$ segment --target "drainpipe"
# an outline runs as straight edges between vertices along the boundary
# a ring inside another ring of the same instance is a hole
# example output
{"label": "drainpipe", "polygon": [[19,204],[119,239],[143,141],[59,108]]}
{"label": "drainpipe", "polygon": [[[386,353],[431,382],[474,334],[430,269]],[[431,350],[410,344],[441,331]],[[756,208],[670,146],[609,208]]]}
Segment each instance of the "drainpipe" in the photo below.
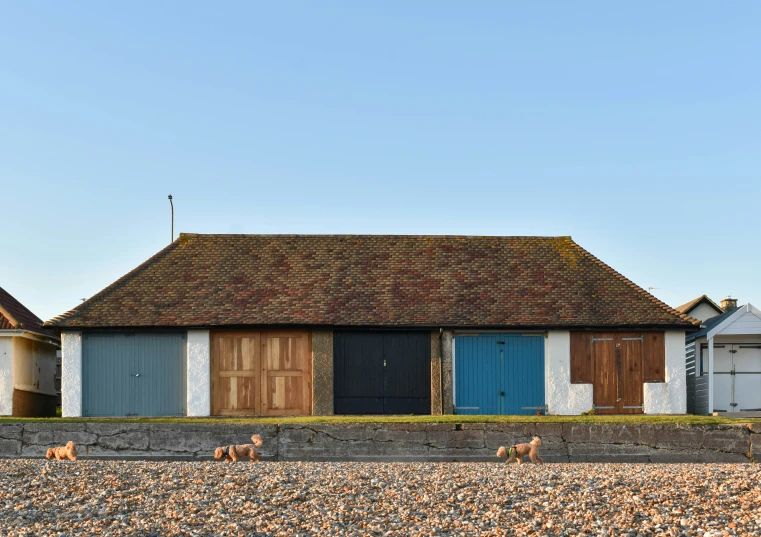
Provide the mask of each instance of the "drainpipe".
{"label": "drainpipe", "polygon": [[443,403],[444,399],[443,388],[443,378],[444,374],[443,367],[443,328],[440,328],[439,358],[440,376],[440,401],[441,415],[445,414],[444,413],[444,408]]}

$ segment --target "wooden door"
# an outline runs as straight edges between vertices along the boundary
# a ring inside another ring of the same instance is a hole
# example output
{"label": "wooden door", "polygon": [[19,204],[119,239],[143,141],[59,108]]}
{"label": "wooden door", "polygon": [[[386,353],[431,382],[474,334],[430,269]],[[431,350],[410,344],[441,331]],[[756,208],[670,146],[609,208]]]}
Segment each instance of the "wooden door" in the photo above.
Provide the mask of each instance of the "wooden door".
{"label": "wooden door", "polygon": [[430,345],[431,339],[430,332],[414,331],[385,332],[383,340],[384,374],[384,403],[383,414],[431,414],[431,409],[431,360]]}
{"label": "wooden door", "polygon": [[618,383],[619,389],[619,403],[618,413],[627,414],[642,413],[644,400],[643,390],[644,337],[641,333],[626,334],[622,332],[617,343],[620,355],[619,362],[620,362]]}
{"label": "wooden door", "polygon": [[618,413],[617,393],[618,389],[618,366],[616,342],[616,335],[612,333],[605,333],[601,334],[594,334],[591,339],[592,353],[594,358],[593,401],[595,413],[600,414],[614,414]]}
{"label": "wooden door", "polygon": [[336,414],[364,415],[371,414],[431,414],[430,389],[430,370],[431,366],[430,331],[336,331],[334,335],[334,408]]}
{"label": "wooden door", "polygon": [[384,334],[380,332],[358,332],[352,331],[342,332],[336,331],[334,335],[334,412],[339,415],[384,414]]}
{"label": "wooden door", "polygon": [[259,381],[261,336],[259,332],[212,332],[211,341],[211,415],[260,415],[260,385]]}
{"label": "wooden door", "polygon": [[598,414],[631,414],[643,412],[643,382],[644,340],[641,333],[603,333],[593,335],[591,341],[594,366],[593,399],[594,410]]}
{"label": "wooden door", "polygon": [[260,415],[269,416],[292,415],[304,415],[311,414],[312,374],[309,332],[263,332],[261,336],[261,365],[260,369],[261,401]]}

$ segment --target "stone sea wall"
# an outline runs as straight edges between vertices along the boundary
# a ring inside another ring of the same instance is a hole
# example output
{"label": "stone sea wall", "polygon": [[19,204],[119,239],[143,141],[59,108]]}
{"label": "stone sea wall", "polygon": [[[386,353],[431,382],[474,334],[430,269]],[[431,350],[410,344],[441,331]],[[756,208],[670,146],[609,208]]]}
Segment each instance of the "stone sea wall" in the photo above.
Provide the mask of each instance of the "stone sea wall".
{"label": "stone sea wall", "polygon": [[547,462],[751,462],[761,460],[761,423],[742,425],[529,423],[475,424],[309,424],[259,425],[178,423],[174,424],[101,422],[0,423],[0,457],[13,458],[43,457],[48,447],[61,445],[71,440],[77,443],[80,458],[209,460],[215,447],[248,442],[253,433],[261,434],[264,443],[260,450],[263,460],[304,461],[496,461],[495,453],[499,446],[525,442],[537,435],[543,440],[540,456]]}

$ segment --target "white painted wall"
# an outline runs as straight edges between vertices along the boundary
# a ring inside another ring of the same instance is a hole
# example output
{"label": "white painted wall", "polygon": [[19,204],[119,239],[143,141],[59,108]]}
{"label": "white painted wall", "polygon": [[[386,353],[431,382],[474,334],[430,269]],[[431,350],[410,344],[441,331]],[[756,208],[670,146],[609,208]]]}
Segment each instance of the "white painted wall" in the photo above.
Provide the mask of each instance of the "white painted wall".
{"label": "white painted wall", "polygon": [[187,416],[209,416],[211,411],[210,404],[211,376],[210,367],[210,333],[206,330],[188,330],[187,345]]}
{"label": "white painted wall", "polygon": [[[723,411],[734,411],[730,404],[732,397],[731,393],[732,377],[728,375],[715,374],[718,372],[730,371],[732,366],[731,344],[761,344],[761,335],[747,335],[735,334],[733,335],[719,335],[714,338],[714,351],[713,355],[714,367],[714,375],[712,385],[713,405],[712,410]],[[735,402],[739,403],[735,410],[739,411],[743,408],[759,408],[758,375],[735,375]],[[739,362],[738,370],[753,371],[759,370],[757,363],[761,365],[761,352],[756,349],[745,349],[740,353],[747,361],[750,357],[750,367]]]}
{"label": "white painted wall", "polygon": [[13,380],[12,369],[12,362],[13,350],[12,337],[6,337],[0,336],[0,415],[12,415]]}
{"label": "white painted wall", "polygon": [[644,414],[685,414],[687,409],[686,369],[685,356],[685,332],[675,331],[665,331],[665,383],[644,383]]}
{"label": "white painted wall", "polygon": [[82,337],[81,332],[62,332],[62,384],[61,388],[62,394],[62,417],[80,417],[82,414]]}
{"label": "white painted wall", "polygon": [[753,311],[746,311],[743,314],[734,319],[730,324],[714,335],[744,335],[761,334],[761,318]]}
{"label": "white painted wall", "polygon": [[545,344],[545,380],[546,400],[548,407],[548,414],[563,415],[578,415],[582,412],[590,410],[593,405],[593,389],[592,384],[570,384],[570,331],[549,331]]}
{"label": "white painted wall", "polygon": [[49,395],[56,395],[55,383],[56,365],[56,346],[52,344],[26,337],[13,337],[13,387],[20,390]]}

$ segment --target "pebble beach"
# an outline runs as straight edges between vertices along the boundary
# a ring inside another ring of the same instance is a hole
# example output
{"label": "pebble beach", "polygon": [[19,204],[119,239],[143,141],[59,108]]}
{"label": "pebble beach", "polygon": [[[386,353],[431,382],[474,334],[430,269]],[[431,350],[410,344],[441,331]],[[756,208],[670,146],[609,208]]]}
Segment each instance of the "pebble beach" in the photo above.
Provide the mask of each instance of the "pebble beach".
{"label": "pebble beach", "polygon": [[307,535],[355,536],[460,535],[678,535],[761,535],[761,466],[749,464],[548,464],[544,465],[491,463],[257,463],[96,461],[56,462],[41,460],[1,460],[0,465],[0,535],[248,536]]}

